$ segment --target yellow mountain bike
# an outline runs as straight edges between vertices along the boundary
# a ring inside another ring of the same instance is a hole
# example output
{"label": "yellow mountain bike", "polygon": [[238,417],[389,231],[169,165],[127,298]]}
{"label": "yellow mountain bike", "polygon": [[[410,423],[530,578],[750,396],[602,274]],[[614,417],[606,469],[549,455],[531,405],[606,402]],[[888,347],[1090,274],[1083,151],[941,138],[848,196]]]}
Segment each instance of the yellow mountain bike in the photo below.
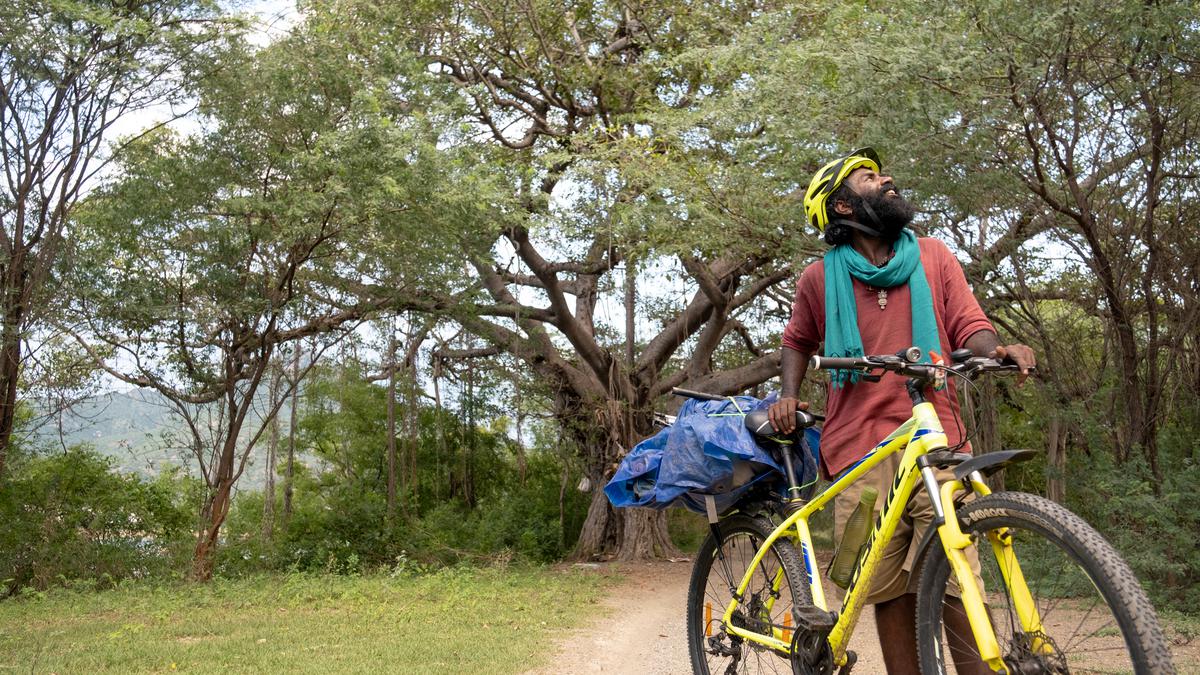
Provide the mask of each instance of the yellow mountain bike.
{"label": "yellow mountain bike", "polygon": [[[710,534],[698,552],[689,588],[687,619],[690,656],[694,673],[848,673],[856,658],[847,648],[876,568],[909,500],[919,488],[928,491],[935,516],[912,574],[918,579],[917,636],[922,673],[955,672],[949,645],[966,645],[967,658],[980,660],[997,673],[1174,673],[1169,654],[1155,611],[1125,561],[1093,528],[1058,504],[1032,494],[990,491],[984,477],[1009,464],[1029,458],[1033,451],[999,451],[976,457],[952,452],[940,421],[924,392],[946,374],[969,380],[985,373],[1014,371],[1016,367],[960,351],[952,354],[952,366],[919,363],[920,351],[915,347],[900,354],[852,359],[812,357],[811,369],[854,369],[871,376],[891,373],[908,378],[906,387],[913,404],[913,416],[811,500],[803,499],[792,469],[788,440],[774,436],[764,410],[747,415],[746,425],[766,445],[775,444],[789,481],[784,495],[755,494],[720,515],[709,498]],[[809,519],[889,455],[903,452],[897,473],[855,567],[839,610],[829,610],[810,532]],[[949,607],[965,611],[973,636],[947,635],[942,613]],[[819,416],[798,410],[798,429],[814,425]],[[938,470],[952,471],[954,477],[938,482]],[[969,560],[977,554],[981,585]]]}

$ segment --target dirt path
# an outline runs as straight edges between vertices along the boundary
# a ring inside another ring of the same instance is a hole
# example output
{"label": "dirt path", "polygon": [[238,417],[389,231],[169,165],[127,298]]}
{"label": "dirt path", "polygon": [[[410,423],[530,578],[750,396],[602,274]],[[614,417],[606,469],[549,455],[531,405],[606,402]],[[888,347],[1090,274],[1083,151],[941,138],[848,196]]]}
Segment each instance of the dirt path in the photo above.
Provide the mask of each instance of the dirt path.
{"label": "dirt path", "polygon": [[[685,620],[687,587],[691,569],[691,561],[677,563],[599,564],[593,569],[602,574],[620,574],[623,578],[603,602],[603,616],[584,628],[574,630],[556,640],[557,655],[548,667],[530,672],[531,675],[547,675],[599,673],[661,675],[683,675],[691,672],[687,648]],[[875,636],[873,616],[865,611],[851,646],[859,655],[856,673],[884,673],[883,662]]]}
{"label": "dirt path", "polygon": [[[692,562],[627,564],[607,563],[583,566],[600,574],[620,575],[622,579],[601,603],[602,609],[590,624],[558,637],[555,645],[556,655],[548,667],[528,672],[532,675],[551,675],[605,673],[624,675],[685,675],[691,672],[687,649],[685,621],[687,588]],[[875,631],[873,611],[863,612],[849,647],[859,655],[854,672],[861,675],[874,675],[886,672]],[[1168,635],[1178,673],[1200,674],[1200,642],[1168,628]],[[829,593],[834,587],[828,581],[824,586]]]}

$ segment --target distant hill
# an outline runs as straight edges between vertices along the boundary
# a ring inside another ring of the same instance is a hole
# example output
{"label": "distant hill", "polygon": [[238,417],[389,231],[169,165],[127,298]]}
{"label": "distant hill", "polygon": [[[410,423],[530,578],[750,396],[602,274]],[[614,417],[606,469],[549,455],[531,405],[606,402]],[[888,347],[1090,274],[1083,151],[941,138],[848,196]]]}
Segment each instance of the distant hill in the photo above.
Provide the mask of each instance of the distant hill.
{"label": "distant hill", "polygon": [[[127,392],[111,392],[82,401],[61,417],[61,442],[59,426],[54,420],[38,429],[33,441],[42,446],[89,444],[98,452],[113,459],[115,466],[122,472],[152,476],[171,466],[180,466],[193,473],[197,470],[191,455],[180,451],[178,441],[186,437],[186,426],[160,393],[150,390],[135,389]],[[256,449],[238,487],[243,490],[260,489],[265,480],[261,469],[253,468],[265,459],[265,450]]]}

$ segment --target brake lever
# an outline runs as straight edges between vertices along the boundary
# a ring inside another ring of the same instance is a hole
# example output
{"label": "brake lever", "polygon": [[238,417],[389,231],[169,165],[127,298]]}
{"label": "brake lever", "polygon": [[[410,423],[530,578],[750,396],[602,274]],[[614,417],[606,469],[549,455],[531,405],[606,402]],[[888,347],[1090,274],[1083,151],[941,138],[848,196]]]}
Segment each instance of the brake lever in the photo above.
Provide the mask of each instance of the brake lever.
{"label": "brake lever", "polygon": [[[1019,372],[1020,368],[1016,364],[987,357],[977,356],[951,366],[952,370],[969,379],[973,380],[980,374],[984,372]],[[1030,368],[1030,374],[1036,374],[1036,369]]]}

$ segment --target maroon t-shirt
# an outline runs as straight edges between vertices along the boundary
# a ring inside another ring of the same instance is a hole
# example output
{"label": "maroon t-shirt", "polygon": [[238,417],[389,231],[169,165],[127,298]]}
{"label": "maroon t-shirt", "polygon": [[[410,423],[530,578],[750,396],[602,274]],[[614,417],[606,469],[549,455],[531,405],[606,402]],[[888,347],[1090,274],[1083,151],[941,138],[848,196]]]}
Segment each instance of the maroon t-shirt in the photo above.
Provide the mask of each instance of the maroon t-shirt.
{"label": "maroon t-shirt", "polygon": [[[828,386],[827,419],[823,428],[821,446],[822,465],[827,477],[838,474],[866,454],[880,441],[911,416],[912,406],[905,390],[903,377],[886,372],[879,383],[861,381],[841,387]],[[941,356],[948,361],[950,351],[963,347],[970,336],[981,330],[994,330],[967,283],[960,264],[943,242],[930,238],[920,238],[919,245],[922,262],[931,292],[942,349]],[[909,288],[907,284],[888,289],[886,309],[880,310],[878,293],[859,280],[851,278],[857,304],[858,324],[865,355],[893,354],[912,345],[912,323]],[[783,337],[783,346],[808,354],[819,354],[825,331],[825,272],[822,260],[807,266],[799,278],[791,316]],[[951,386],[931,396],[952,446],[962,440],[953,416],[958,414],[958,403]]]}

